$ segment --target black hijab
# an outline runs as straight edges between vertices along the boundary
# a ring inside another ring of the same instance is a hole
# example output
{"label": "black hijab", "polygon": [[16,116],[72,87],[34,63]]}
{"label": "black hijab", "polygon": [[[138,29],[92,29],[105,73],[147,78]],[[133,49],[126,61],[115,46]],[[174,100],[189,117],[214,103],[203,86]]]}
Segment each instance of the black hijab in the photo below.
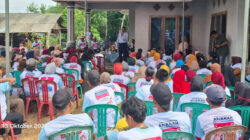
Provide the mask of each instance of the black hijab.
{"label": "black hijab", "polygon": [[234,87],[237,80],[235,76],[232,68],[228,66],[224,66],[222,69],[222,73],[224,77],[226,86],[229,86]]}
{"label": "black hijab", "polygon": [[233,93],[232,98],[234,94],[236,94],[237,99],[233,99],[233,97],[232,99],[227,101],[226,103],[226,107],[228,107],[238,105],[249,106],[250,104],[250,87],[248,85],[241,82],[237,82],[235,85],[234,93]]}

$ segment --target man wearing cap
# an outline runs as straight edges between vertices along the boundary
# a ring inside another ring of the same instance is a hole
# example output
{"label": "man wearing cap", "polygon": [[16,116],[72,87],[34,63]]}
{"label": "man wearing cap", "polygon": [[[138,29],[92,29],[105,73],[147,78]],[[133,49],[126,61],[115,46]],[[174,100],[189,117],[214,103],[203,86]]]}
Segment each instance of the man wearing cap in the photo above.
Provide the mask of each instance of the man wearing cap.
{"label": "man wearing cap", "polygon": [[[92,89],[88,91],[84,94],[84,100],[82,110],[82,112],[85,112],[85,109],[90,106],[100,104],[107,104],[116,105],[115,96],[114,91],[110,88],[103,85],[100,85],[100,75],[98,71],[97,70],[93,70],[89,72],[87,77],[88,81],[87,82],[91,87]],[[110,128],[114,128],[115,112],[113,111],[109,111],[107,114],[107,127]],[[94,111],[92,113],[95,125],[97,125],[97,113],[98,112]]]}
{"label": "man wearing cap", "polygon": [[[45,124],[40,132],[39,139],[40,140],[48,140],[48,137],[62,130],[70,127],[79,126],[93,126],[93,130],[94,134],[96,132],[95,127],[92,120],[91,119],[86,113],[76,114],[71,114],[71,110],[73,103],[74,99],[72,96],[72,90],[71,90],[68,88],[63,88],[65,89],[61,89],[55,94],[54,95],[52,99],[53,106],[57,111],[58,117],[55,119]],[[83,130],[79,132],[79,138],[82,137],[88,137],[88,131],[84,130]],[[61,134],[60,136],[58,136],[54,139],[61,139]]]}
{"label": "man wearing cap", "polygon": [[86,45],[85,42],[85,36],[81,36],[79,41],[78,42],[78,47],[82,49],[84,49]]}
{"label": "man wearing cap", "polygon": [[240,115],[235,111],[234,111],[221,106],[225,102],[226,98],[226,94],[225,91],[221,86],[217,85],[213,85],[204,90],[206,95],[207,95],[207,99],[206,100],[210,106],[212,108],[211,109],[203,113],[198,117],[196,125],[195,135],[198,140],[204,139],[204,136],[209,132],[215,129],[222,127],[236,125],[242,125],[242,120]]}
{"label": "man wearing cap", "polygon": [[187,114],[184,112],[175,112],[169,111],[170,109],[170,103],[173,97],[171,94],[171,92],[167,85],[166,85],[162,83],[158,83],[151,86],[150,90],[153,96],[153,101],[157,109],[158,113],[147,117],[145,121],[145,124],[150,127],[157,126],[159,126],[163,132],[170,131],[176,131],[191,132],[191,123],[188,114]]}

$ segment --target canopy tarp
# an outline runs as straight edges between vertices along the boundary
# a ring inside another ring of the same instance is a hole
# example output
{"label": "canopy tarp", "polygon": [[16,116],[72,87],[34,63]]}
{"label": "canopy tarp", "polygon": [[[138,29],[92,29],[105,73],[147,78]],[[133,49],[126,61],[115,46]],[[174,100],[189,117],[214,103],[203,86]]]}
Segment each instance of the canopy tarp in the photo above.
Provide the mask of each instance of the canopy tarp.
{"label": "canopy tarp", "polygon": [[[25,13],[14,13],[9,15],[10,23],[10,33],[28,32],[45,33],[51,32],[52,29],[58,30],[63,29],[60,25],[60,20],[61,14],[43,14]],[[2,13],[0,15],[0,33],[5,33],[5,15],[6,14]]]}

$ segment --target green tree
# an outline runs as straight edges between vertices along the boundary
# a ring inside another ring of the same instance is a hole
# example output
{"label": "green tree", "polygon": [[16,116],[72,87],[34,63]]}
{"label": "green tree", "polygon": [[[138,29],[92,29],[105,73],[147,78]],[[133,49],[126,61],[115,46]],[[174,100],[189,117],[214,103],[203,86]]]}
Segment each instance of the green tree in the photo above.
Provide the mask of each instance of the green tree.
{"label": "green tree", "polygon": [[27,11],[33,13],[39,13],[40,12],[38,6],[34,3],[33,2],[27,7]]}

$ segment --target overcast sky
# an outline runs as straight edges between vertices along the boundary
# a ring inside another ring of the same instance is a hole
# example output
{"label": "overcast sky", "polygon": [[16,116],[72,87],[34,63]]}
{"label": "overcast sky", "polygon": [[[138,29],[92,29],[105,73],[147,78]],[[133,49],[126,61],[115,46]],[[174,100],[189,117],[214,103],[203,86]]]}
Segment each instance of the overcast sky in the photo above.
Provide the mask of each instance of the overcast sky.
{"label": "overcast sky", "polygon": [[[45,4],[47,6],[52,6],[56,4],[54,1],[50,0],[9,0],[9,3],[10,13],[27,13],[27,6],[31,4],[33,2],[40,7],[41,4]],[[5,0],[0,0],[0,13],[4,13],[5,9]]]}

